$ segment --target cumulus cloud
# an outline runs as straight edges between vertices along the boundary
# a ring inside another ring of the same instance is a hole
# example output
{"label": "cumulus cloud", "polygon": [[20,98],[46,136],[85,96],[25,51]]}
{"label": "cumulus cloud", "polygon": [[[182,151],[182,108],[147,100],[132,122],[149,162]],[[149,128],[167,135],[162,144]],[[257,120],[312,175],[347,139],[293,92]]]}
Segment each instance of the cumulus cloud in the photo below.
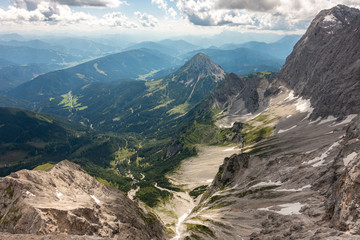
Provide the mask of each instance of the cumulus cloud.
{"label": "cumulus cloud", "polygon": [[[59,3],[71,2],[70,0],[48,1],[26,0],[15,0],[14,6],[9,6],[7,10],[0,9],[0,22],[7,23],[25,23],[30,22],[35,23],[35,22],[47,24],[59,24],[64,25],[83,24],[93,26],[124,27],[122,28],[137,28],[136,24],[131,22],[126,16],[119,12],[108,13],[101,17],[94,16],[80,11],[74,11],[67,5]],[[86,0],[81,3],[90,5],[90,4],[99,6],[100,0]],[[80,4],[80,0],[74,0],[71,4]],[[106,1],[102,1],[104,6],[112,1],[110,0]]]}
{"label": "cumulus cloud", "polygon": [[231,26],[241,26],[246,29],[285,30],[294,30],[305,29],[313,18],[320,10],[333,7],[338,4],[343,4],[360,8],[360,2],[357,0],[272,0],[174,0],[178,9],[183,17],[187,19],[195,25],[206,26],[220,26],[224,25]]}
{"label": "cumulus cloud", "polygon": [[[131,28],[135,28],[138,26],[132,22],[124,15],[120,12],[113,12],[111,13],[106,14],[101,18],[103,19],[98,20],[99,24],[104,26],[119,27]],[[96,22],[93,23],[96,25]]]}
{"label": "cumulus cloud", "polygon": [[154,27],[158,25],[158,19],[151,15],[137,11],[138,12],[134,12],[134,14],[138,19],[138,20],[143,27]]}
{"label": "cumulus cloud", "polygon": [[246,9],[250,10],[263,12],[264,11],[268,11],[273,9],[277,6],[280,5],[280,0],[219,0],[216,5],[217,7],[227,9]]}
{"label": "cumulus cloud", "polygon": [[168,15],[174,18],[177,16],[177,13],[174,8],[170,7],[169,9],[168,4],[166,0],[151,0],[151,3],[154,4],[158,5],[158,8],[163,9],[166,13]]}
{"label": "cumulus cloud", "polygon": [[58,5],[74,6],[81,7],[111,7],[109,8],[121,6],[119,5],[124,4],[126,4],[127,3],[119,0],[50,0],[46,1],[36,0],[13,0],[15,7],[20,8],[26,9],[31,11],[36,9],[38,5],[39,5],[44,2],[47,2],[51,4]]}

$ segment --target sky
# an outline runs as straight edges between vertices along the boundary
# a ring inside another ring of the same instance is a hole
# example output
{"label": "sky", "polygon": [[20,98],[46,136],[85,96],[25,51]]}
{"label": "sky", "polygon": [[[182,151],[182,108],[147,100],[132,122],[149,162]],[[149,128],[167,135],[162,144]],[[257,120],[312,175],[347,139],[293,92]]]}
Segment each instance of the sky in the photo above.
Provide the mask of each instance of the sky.
{"label": "sky", "polygon": [[90,33],[95,31],[106,33],[142,33],[149,32],[162,34],[185,35],[217,34],[225,30],[244,32],[258,32],[303,33],[311,21],[320,10],[330,8],[339,4],[360,8],[360,0],[43,0],[0,0],[0,32],[35,32],[40,33],[65,32]]}

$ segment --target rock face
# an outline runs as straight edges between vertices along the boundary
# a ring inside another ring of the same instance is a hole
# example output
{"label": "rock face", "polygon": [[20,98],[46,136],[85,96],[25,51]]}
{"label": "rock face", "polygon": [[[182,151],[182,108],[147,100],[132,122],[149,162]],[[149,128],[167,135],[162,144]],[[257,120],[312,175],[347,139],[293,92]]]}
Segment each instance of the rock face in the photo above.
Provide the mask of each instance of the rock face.
{"label": "rock face", "polygon": [[57,164],[50,171],[34,171],[22,170],[0,179],[0,231],[19,234],[56,234],[65,233],[69,235],[90,235],[94,236],[121,239],[164,239],[161,225],[154,216],[147,214],[115,187],[105,186],[90,176],[77,165],[66,160]]}
{"label": "rock face", "polygon": [[249,160],[249,156],[246,154],[233,154],[233,155],[224,159],[224,163],[219,167],[219,170],[210,188],[208,189],[207,194],[210,195],[212,194],[223,187],[227,186],[232,184],[234,180],[234,177],[240,174],[241,174],[242,170],[248,168]]}
{"label": "rock face", "polygon": [[358,142],[360,137],[360,118],[358,117],[353,120],[351,124],[347,129],[345,140],[341,153],[336,158],[332,168],[334,182],[331,189],[328,191],[326,204],[329,218],[333,226],[344,231],[348,231],[354,234],[360,234],[360,223],[358,219],[360,215],[360,210],[359,206],[360,198],[360,158],[359,154],[360,150],[360,146]]}
{"label": "rock face", "polygon": [[340,116],[344,116],[360,112],[360,105],[356,104],[360,96],[360,40],[360,10],[341,5],[330,9],[321,11],[314,19],[306,32],[300,40],[295,46],[293,51],[288,57],[285,64],[279,74],[279,79],[283,80],[292,89],[294,89],[296,95],[300,95],[307,99],[311,98],[311,103],[315,108],[311,118],[324,117],[329,115]]}
{"label": "rock face", "polygon": [[296,45],[277,78],[260,87],[260,80],[254,89],[261,100],[253,112],[245,103],[256,103],[256,94],[244,94],[246,87],[246,80],[235,76],[230,79],[225,79],[212,95],[214,106],[220,108],[225,116],[233,114],[230,124],[220,124],[223,116],[219,116],[217,122],[219,126],[232,126],[236,117],[242,122],[244,127],[242,133],[244,139],[254,138],[269,125],[273,131],[270,137],[252,142],[242,149],[243,153],[226,158],[217,175],[197,206],[184,222],[189,227],[186,233],[187,239],[354,239],[360,239],[360,90],[360,41],[360,10],[340,5],[331,9],[321,11],[313,21],[305,34]]}
{"label": "rock face", "polygon": [[225,114],[234,115],[238,115],[250,113],[253,113],[266,105],[267,101],[266,97],[270,94],[270,86],[275,78],[276,74],[268,72],[261,72],[242,77],[238,77],[237,75],[232,73],[227,75],[223,82],[214,90],[211,96],[211,105],[216,108],[223,110]]}

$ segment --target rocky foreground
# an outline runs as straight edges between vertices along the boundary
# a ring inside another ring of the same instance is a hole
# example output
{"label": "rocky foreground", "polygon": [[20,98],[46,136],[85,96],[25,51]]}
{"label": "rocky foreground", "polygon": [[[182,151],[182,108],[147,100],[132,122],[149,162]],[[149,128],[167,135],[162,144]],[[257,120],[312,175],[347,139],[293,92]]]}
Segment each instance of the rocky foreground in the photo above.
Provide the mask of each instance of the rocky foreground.
{"label": "rocky foreground", "polygon": [[68,161],[64,160],[48,171],[36,171],[22,170],[0,179],[0,232],[0,238],[5,239],[104,239],[165,239],[161,225],[154,216],[144,212],[139,206],[114,187],[104,185],[89,175],[77,165]]}

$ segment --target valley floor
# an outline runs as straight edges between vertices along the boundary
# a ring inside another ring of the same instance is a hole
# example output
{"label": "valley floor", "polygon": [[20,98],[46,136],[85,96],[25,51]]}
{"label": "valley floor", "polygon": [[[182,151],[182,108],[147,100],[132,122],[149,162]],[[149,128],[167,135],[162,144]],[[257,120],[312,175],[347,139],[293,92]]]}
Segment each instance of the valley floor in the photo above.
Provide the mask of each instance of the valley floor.
{"label": "valley floor", "polygon": [[181,192],[177,192],[158,187],[162,190],[167,190],[173,194],[173,198],[157,207],[155,210],[156,212],[167,227],[177,235],[172,239],[180,239],[182,232],[186,230],[184,226],[180,223],[186,219],[186,217],[199,202],[201,195],[194,199],[189,193],[196,188],[203,186],[207,186],[211,184],[220,166],[223,162],[225,157],[228,157],[235,153],[239,153],[240,149],[234,146],[227,146],[223,147],[215,146],[206,146],[202,145],[198,147],[200,151],[198,155],[184,160],[176,171],[168,176],[167,176],[174,185],[182,190]]}

